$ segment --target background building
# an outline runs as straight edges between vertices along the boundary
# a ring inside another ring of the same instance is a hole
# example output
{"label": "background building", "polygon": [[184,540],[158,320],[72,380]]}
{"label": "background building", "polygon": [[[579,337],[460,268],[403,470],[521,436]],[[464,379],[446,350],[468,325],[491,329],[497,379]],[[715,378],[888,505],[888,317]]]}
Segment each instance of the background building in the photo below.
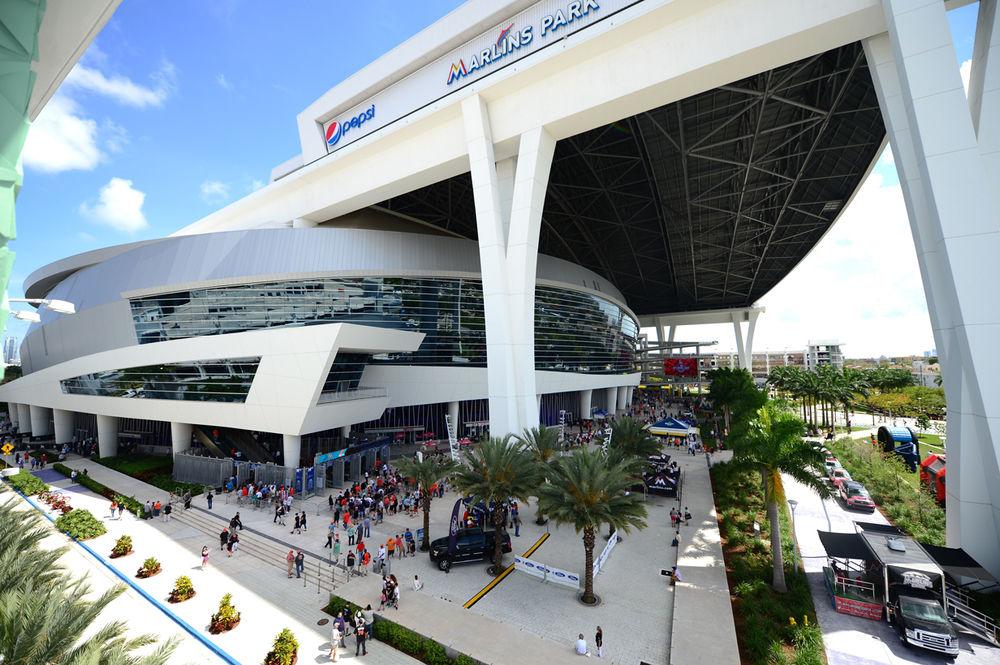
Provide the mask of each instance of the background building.
{"label": "background building", "polygon": [[809,341],[805,353],[805,365],[808,370],[815,371],[821,367],[826,366],[831,366],[839,370],[843,369],[844,359],[840,343],[832,340],[822,340],[818,341]]}
{"label": "background building", "polygon": [[5,336],[3,344],[3,360],[5,364],[19,364],[19,347],[18,340],[12,336]]}

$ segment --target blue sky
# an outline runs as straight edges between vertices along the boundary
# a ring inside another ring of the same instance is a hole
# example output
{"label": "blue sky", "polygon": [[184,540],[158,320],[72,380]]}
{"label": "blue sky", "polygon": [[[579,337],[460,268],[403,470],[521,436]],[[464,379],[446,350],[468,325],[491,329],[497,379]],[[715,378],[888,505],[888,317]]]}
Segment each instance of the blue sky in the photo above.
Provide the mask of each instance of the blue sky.
{"label": "blue sky", "polygon": [[[393,0],[368,0],[362,3],[173,0],[125,0],[31,130],[24,157],[24,185],[17,202],[18,239],[11,245],[17,254],[9,292],[20,297],[23,280],[34,269],[65,256],[108,245],[166,235],[266,183],[272,167],[300,152],[294,116],[326,90],[460,4],[459,0],[426,0],[404,3]],[[808,337],[839,336],[852,355],[870,351],[889,354],[918,352],[933,346],[914,257],[908,274],[870,277],[899,290],[884,296],[890,307],[876,307],[863,283],[848,285],[854,292],[839,293],[836,329],[823,317],[813,317],[801,282],[820,279],[822,284],[856,272],[860,257],[855,242],[835,228],[793,275],[764,299],[768,312],[758,328],[756,348],[801,347]],[[913,252],[892,159],[882,159],[850,212],[863,221],[869,205],[874,214],[894,216],[879,241]],[[959,63],[970,58],[977,4],[950,13]],[[692,337],[719,339],[721,348],[733,347],[731,330],[691,330]],[[873,337],[870,331],[898,325],[902,314],[909,333]],[[27,325],[11,318],[7,333],[22,337]],[[845,212],[844,233],[853,228]]]}

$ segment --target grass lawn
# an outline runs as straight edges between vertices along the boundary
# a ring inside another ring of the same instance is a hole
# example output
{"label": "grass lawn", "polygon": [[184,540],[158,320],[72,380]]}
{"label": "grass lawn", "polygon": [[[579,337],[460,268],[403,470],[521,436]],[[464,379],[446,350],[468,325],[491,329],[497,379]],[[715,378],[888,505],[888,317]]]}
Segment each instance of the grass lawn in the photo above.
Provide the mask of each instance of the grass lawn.
{"label": "grass lawn", "polygon": [[150,484],[163,490],[179,494],[189,491],[194,495],[202,494],[204,488],[200,485],[174,481],[172,477],[172,470],[173,462],[172,457],[141,454],[130,455],[102,458],[95,460],[100,464]]}

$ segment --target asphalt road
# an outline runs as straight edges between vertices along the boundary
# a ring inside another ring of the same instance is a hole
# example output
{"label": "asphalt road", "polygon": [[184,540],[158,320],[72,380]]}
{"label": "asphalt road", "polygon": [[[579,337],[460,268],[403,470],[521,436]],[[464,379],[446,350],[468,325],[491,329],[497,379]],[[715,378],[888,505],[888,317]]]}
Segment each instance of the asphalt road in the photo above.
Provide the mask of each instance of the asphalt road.
{"label": "asphalt road", "polygon": [[[854,521],[888,523],[878,510],[872,514],[846,510],[837,499],[821,500],[816,494],[786,475],[784,479],[787,498],[798,502],[794,514],[796,536],[804,567],[810,582],[819,622],[823,632],[829,665],[897,665],[915,663],[939,664],[946,661],[943,656],[901,645],[895,631],[885,621],[875,621],[838,613],[833,609],[830,597],[823,582],[822,569],[826,561],[825,552],[817,534],[819,530],[851,533],[855,532]],[[1000,650],[976,637],[962,633],[960,655],[952,662],[962,665],[1000,665]]]}

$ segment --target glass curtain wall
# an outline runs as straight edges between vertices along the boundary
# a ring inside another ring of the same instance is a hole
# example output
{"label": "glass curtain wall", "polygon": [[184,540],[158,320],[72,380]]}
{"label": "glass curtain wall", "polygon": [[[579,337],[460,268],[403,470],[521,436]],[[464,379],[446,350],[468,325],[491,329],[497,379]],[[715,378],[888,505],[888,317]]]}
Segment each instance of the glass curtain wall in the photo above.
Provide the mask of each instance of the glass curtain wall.
{"label": "glass curtain wall", "polygon": [[260,360],[259,356],[229,359],[182,362],[102,371],[60,381],[62,393],[70,394],[115,397],[161,399],[192,401],[245,402]]}
{"label": "glass curtain wall", "polygon": [[[427,336],[415,353],[389,353],[372,356],[370,364],[486,366],[485,322],[481,280],[376,277],[312,279],[208,288],[133,299],[130,304],[139,344],[267,328],[335,323],[348,323],[421,332]],[[535,332],[537,369],[569,372],[620,373],[633,372],[638,323],[619,306],[598,296],[560,288],[541,286],[536,288]]]}

